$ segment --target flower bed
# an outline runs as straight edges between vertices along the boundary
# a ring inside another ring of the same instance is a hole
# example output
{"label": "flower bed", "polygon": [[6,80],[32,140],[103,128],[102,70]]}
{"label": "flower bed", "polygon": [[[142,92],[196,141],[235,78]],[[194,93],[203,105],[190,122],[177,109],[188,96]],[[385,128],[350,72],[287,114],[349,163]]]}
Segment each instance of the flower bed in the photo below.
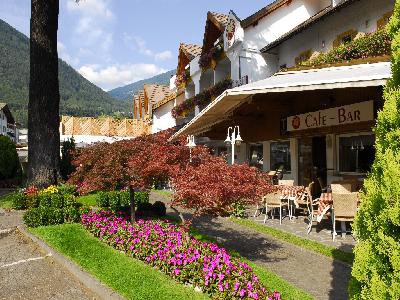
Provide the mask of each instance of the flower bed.
{"label": "flower bed", "polygon": [[114,215],[108,211],[97,212],[91,212],[82,216],[82,224],[94,235],[100,238],[118,250],[123,251],[137,259],[141,260],[183,283],[192,285],[211,295],[212,299],[263,299],[280,300],[279,292],[268,293],[250,267],[236,258],[230,256],[225,249],[219,247],[215,244],[199,241],[188,235],[186,228],[159,221],[148,221],[140,220],[132,225],[124,217]]}
{"label": "flower bed", "polygon": [[314,67],[322,65],[340,63],[345,61],[349,61],[357,59],[363,59],[390,55],[391,49],[391,40],[386,30],[380,30],[374,33],[371,33],[333,49],[327,53],[323,53],[314,58],[299,64],[298,66],[309,67]]}
{"label": "flower bed", "polygon": [[173,117],[176,118],[184,116],[187,113],[194,110],[195,106],[202,106],[206,105],[210,103],[213,97],[216,97],[223,93],[226,90],[232,87],[232,79],[226,79],[219,82],[213,86],[206,90],[198,94],[193,97],[186,100],[179,105],[173,108],[172,113]]}

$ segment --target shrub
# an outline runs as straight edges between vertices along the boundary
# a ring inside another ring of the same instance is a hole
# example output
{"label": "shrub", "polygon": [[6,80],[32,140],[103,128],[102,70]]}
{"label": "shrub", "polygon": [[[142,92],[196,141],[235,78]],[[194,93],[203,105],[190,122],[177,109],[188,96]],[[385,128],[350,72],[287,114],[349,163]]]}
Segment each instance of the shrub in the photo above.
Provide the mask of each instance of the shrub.
{"label": "shrub", "polygon": [[383,110],[379,112],[375,130],[376,136],[376,157],[372,169],[364,185],[365,190],[362,196],[361,206],[354,222],[354,229],[359,240],[355,249],[355,259],[352,271],[353,278],[349,289],[350,299],[400,299],[400,188],[399,184],[400,172],[400,47],[399,39],[400,33],[400,1],[396,1],[394,13],[389,23],[388,32],[393,40],[392,47],[392,74],[393,78],[389,80],[384,90],[384,97],[385,101]]}
{"label": "shrub", "polygon": [[245,209],[246,211],[246,206],[240,201],[237,202],[233,204],[233,209],[231,214],[230,215],[237,218],[244,218],[246,216]]}
{"label": "shrub", "polygon": [[73,156],[75,152],[75,142],[73,136],[72,138],[65,141],[63,141],[61,150],[60,169],[61,176],[63,180],[67,180],[70,175],[75,171],[75,168],[72,163],[73,159]]}
{"label": "shrub", "polygon": [[[50,197],[46,194],[35,194],[33,195],[27,195],[27,208],[36,208],[39,206],[40,202],[45,203],[46,203],[46,201],[50,202],[51,201]],[[50,203],[49,205],[46,206],[50,206]]]}
{"label": "shrub", "polygon": [[11,179],[18,177],[21,178],[22,174],[22,171],[15,145],[10,138],[6,136],[0,135],[0,180]]}
{"label": "shrub", "polygon": [[64,223],[64,213],[63,209],[48,207],[39,207],[30,209],[25,213],[23,217],[25,224],[29,227],[34,227],[60,224]]}
{"label": "shrub", "polygon": [[65,184],[63,184],[58,186],[58,192],[63,195],[77,195],[77,189],[75,185]]}
{"label": "shrub", "polygon": [[156,201],[152,206],[152,211],[156,216],[160,217],[164,217],[166,214],[166,207],[164,203],[160,201]]}
{"label": "shrub", "polygon": [[109,207],[109,196],[107,192],[105,192],[101,191],[103,192],[99,192],[97,199],[97,205],[102,208]]}
{"label": "shrub", "polygon": [[112,191],[114,192],[108,192],[109,208],[110,206],[111,211],[116,212],[120,210],[121,210],[121,202],[120,193],[116,191]]}
{"label": "shrub", "polygon": [[58,208],[63,208],[64,206],[64,199],[63,195],[57,194],[52,194],[51,196],[50,194],[51,203],[51,207]]}
{"label": "shrub", "polygon": [[27,198],[24,193],[18,192],[16,192],[8,196],[11,197],[12,201],[12,208],[18,210],[22,210],[27,208]]}
{"label": "shrub", "polygon": [[136,205],[139,205],[139,203],[148,203],[149,201],[149,192],[135,192],[134,198],[135,196],[135,201]]}

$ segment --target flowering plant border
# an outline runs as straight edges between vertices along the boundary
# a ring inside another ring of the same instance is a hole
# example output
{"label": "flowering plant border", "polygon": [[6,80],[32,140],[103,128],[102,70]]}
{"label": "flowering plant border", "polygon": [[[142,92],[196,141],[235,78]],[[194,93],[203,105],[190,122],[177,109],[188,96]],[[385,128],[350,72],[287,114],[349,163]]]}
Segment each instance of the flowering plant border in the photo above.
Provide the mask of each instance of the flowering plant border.
{"label": "flowering plant border", "polygon": [[193,97],[186,100],[172,109],[172,116],[176,119],[179,117],[184,117],[188,113],[194,110],[195,106],[202,106],[206,105],[210,103],[213,97],[217,97],[223,93],[226,90],[232,87],[232,79],[226,79],[219,82],[213,86],[206,90],[198,94]]}
{"label": "flowering plant border", "polygon": [[316,67],[322,65],[339,63],[359,59],[363,59],[390,55],[391,51],[391,39],[386,30],[382,29],[372,33],[368,33],[364,36],[335,48],[326,53],[322,53],[312,59],[300,63],[297,67]]}
{"label": "flowering plant border", "polygon": [[217,44],[217,45],[213,47],[208,51],[202,54],[199,60],[199,65],[203,71],[207,69],[212,65],[212,61],[218,61],[223,57],[224,51],[224,47],[222,42],[221,42]]}
{"label": "flowering plant border", "polygon": [[213,243],[203,242],[189,236],[187,227],[174,225],[161,221],[140,220],[135,223],[130,223],[122,216],[118,216],[106,211],[92,212],[82,215],[82,225],[95,236],[101,239],[114,248],[146,263],[172,277],[179,282],[191,285],[210,295],[214,299],[262,299],[281,300],[279,292],[269,293],[261,283],[251,267],[237,258],[230,256],[226,250]]}

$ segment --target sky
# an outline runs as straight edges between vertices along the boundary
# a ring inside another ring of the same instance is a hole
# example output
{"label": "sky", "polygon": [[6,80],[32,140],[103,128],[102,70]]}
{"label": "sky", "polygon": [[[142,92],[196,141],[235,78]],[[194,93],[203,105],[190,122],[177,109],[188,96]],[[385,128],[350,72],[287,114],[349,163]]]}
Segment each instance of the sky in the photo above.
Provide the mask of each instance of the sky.
{"label": "sky", "polygon": [[[269,4],[273,0],[247,0],[243,1],[221,0],[82,0],[78,3],[73,0],[60,0],[60,6],[58,40],[58,55],[73,67],[86,78],[103,89],[108,90],[159,74],[167,71],[176,68],[179,42],[202,44],[207,11],[212,11],[228,14],[232,9],[242,20]],[[29,36],[30,0],[0,0],[0,18],[28,36]]]}

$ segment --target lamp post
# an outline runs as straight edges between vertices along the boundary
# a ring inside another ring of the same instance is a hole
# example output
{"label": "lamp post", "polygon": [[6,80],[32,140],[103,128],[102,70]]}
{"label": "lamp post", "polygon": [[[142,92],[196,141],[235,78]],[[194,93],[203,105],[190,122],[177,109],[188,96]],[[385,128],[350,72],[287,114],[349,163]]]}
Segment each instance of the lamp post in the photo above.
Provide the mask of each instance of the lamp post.
{"label": "lamp post", "polygon": [[195,139],[194,135],[190,135],[188,136],[187,137],[187,142],[189,142],[185,145],[189,148],[190,152],[190,162],[192,162],[192,147],[193,149],[196,145],[195,143]]}
{"label": "lamp post", "polygon": [[239,126],[233,126],[235,127],[230,127],[228,128],[227,137],[225,141],[225,142],[229,147],[229,143],[231,146],[232,162],[232,166],[234,164],[235,160],[235,145],[237,145],[239,146],[243,140],[242,139],[240,135],[240,131]]}

